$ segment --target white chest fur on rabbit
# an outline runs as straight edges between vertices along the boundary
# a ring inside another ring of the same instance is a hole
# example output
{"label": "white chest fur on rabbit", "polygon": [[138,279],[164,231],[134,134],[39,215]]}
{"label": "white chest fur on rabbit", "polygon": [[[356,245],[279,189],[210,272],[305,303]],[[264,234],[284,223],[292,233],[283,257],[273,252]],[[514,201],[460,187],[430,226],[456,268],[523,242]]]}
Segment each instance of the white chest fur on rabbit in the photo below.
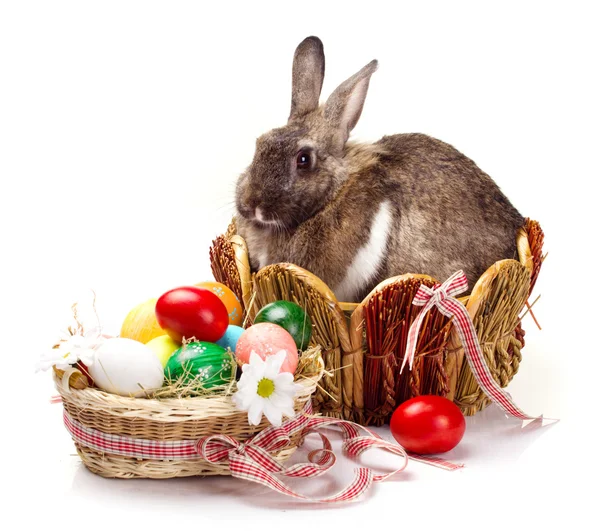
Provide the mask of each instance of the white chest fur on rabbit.
{"label": "white chest fur on rabbit", "polygon": [[[287,239],[285,233],[273,234],[274,229],[270,227],[259,228],[247,224],[243,218],[238,221],[238,230],[244,237],[248,246],[251,264],[255,270],[274,263],[289,261],[315,272],[323,279],[327,279],[337,299],[341,301],[350,301],[357,300],[369,289],[385,267],[388,256],[388,247],[392,234],[398,233],[394,215],[394,210],[391,200],[384,199],[377,205],[373,205],[373,213],[366,226],[361,226],[361,240],[356,240],[359,231],[355,231],[352,237],[338,239],[333,237],[321,239],[315,229],[297,232]],[[295,254],[294,248],[308,246],[316,248],[315,239],[330,244],[335,256],[322,252],[321,256],[325,258],[320,264],[315,262],[308,264],[300,256]],[[329,224],[328,213],[320,213],[306,225],[318,225],[322,227]],[[328,273],[327,265],[333,264],[335,274]],[[302,245],[293,245],[298,241],[304,241]],[[306,234],[313,237],[306,241]]]}
{"label": "white chest fur on rabbit", "polygon": [[393,212],[389,201],[382,201],[372,221],[368,241],[356,253],[346,272],[343,281],[333,289],[335,296],[342,301],[350,301],[355,299],[358,294],[364,292],[366,286],[369,286],[377,274],[385,260],[389,238],[393,225]]}
{"label": "white chest fur on rabbit", "polygon": [[494,182],[469,159],[448,144],[421,134],[388,135],[373,144],[351,144],[348,139],[361,114],[371,76],[377,70],[377,61],[372,61],[338,87],[323,105],[319,105],[325,65],[322,43],[317,37],[308,37],[296,48],[292,76],[292,106],[287,125],[270,131],[258,138],[252,163],[239,179],[236,189],[237,226],[239,234],[246,239],[252,268],[257,269],[276,262],[294,263],[321,278],[342,302],[358,302],[381,280],[406,273],[424,273],[442,281],[459,268],[464,270],[471,286],[487,267],[499,260],[516,257],[516,233],[525,221]]}
{"label": "white chest fur on rabbit", "polygon": [[[394,225],[394,215],[390,200],[383,200],[375,211],[370,223],[370,228],[366,242],[353,252],[348,241],[346,249],[347,257],[344,261],[345,267],[339,271],[344,278],[331,288],[339,301],[351,301],[356,299],[373,281],[377,276],[387,257],[387,248]],[[267,232],[258,233],[252,230],[242,230],[247,240],[248,246],[251,250],[251,259],[257,269],[279,261],[285,261],[277,251],[281,245],[268,246],[272,241]]]}

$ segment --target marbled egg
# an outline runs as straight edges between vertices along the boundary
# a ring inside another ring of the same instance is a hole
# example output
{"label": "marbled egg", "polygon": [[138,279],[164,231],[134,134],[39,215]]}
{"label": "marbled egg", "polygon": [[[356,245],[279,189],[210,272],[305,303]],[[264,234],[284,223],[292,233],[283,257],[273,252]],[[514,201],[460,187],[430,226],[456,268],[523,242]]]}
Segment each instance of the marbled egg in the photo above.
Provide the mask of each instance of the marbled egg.
{"label": "marbled egg", "polygon": [[108,392],[125,396],[145,396],[145,390],[153,390],[162,387],[164,377],[162,365],[157,355],[147,346],[137,341],[127,338],[112,338],[106,340],[95,352],[93,364],[88,367],[89,373],[98,387]]}
{"label": "marbled egg", "polygon": [[209,389],[216,386],[225,385],[231,382],[235,377],[237,366],[231,354],[221,347],[213,343],[205,342],[191,342],[175,351],[168,361],[164,371],[167,383],[171,384],[181,380],[186,385],[193,382],[197,382],[199,388]]}
{"label": "marbled egg", "polygon": [[284,329],[276,324],[268,323],[260,323],[252,326],[245,330],[238,341],[236,349],[236,358],[243,363],[249,363],[250,356],[252,351],[256,352],[262,359],[275,354],[282,350],[286,351],[286,358],[282,366],[281,371],[294,373],[298,365],[298,351],[293,337]]}

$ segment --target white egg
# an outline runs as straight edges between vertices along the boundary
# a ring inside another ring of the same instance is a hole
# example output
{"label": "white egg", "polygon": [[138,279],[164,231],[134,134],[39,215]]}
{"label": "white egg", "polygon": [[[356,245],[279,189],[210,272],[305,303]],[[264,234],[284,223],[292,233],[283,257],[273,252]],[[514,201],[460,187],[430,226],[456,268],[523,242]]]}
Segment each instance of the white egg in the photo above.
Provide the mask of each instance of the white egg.
{"label": "white egg", "polygon": [[164,375],[162,365],[157,355],[147,346],[137,341],[126,338],[112,338],[105,341],[95,352],[94,362],[89,368],[89,373],[98,387],[108,392],[125,396],[144,396],[144,391],[162,387]]}

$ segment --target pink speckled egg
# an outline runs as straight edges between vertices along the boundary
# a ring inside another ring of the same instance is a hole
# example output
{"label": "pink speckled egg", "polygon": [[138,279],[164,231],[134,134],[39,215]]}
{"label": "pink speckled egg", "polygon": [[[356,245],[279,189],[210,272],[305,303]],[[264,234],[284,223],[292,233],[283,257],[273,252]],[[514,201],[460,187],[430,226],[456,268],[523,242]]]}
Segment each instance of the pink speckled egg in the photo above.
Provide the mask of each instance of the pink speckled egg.
{"label": "pink speckled egg", "polygon": [[245,330],[240,337],[236,346],[235,356],[243,363],[249,363],[250,357],[252,351],[256,352],[263,360],[268,356],[276,354],[281,350],[285,350],[287,354],[286,358],[280,372],[287,372],[294,373],[298,365],[298,351],[293,337],[283,328],[277,325],[270,323],[258,323]]}

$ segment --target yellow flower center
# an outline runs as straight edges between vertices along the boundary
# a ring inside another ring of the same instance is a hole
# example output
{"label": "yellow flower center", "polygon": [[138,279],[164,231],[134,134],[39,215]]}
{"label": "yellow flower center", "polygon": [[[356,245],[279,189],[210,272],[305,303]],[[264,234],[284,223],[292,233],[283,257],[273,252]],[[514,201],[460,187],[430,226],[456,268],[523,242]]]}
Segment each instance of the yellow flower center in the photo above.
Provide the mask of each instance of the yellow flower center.
{"label": "yellow flower center", "polygon": [[262,397],[266,398],[270,397],[273,393],[275,389],[274,383],[271,379],[263,378],[258,383],[257,394]]}

